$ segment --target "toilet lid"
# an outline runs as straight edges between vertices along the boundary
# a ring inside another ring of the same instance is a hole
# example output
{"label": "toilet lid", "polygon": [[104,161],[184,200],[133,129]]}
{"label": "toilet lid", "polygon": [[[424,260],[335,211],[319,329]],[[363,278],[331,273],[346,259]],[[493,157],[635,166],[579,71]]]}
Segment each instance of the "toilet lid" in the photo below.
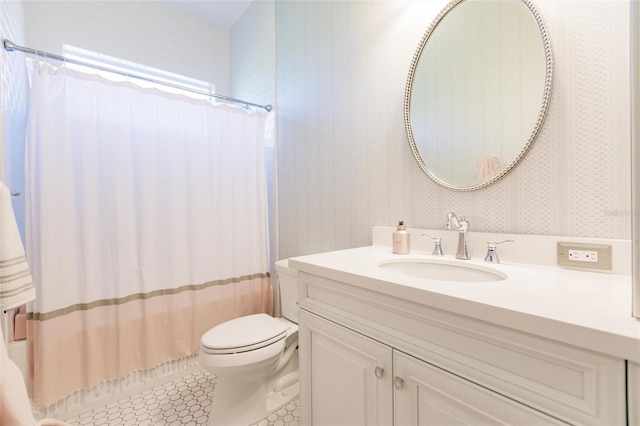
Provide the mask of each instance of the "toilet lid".
{"label": "toilet lid", "polygon": [[226,353],[233,353],[257,349],[263,347],[286,337],[288,328],[287,324],[268,315],[261,313],[237,318],[223,323],[211,329],[204,334],[201,339],[201,345],[207,352]]}

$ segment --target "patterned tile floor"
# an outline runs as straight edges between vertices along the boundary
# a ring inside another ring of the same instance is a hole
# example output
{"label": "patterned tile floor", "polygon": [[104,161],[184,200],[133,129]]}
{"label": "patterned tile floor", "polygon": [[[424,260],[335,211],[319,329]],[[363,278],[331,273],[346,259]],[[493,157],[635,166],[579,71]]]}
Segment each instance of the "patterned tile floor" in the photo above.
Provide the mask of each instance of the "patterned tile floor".
{"label": "patterned tile floor", "polygon": [[[70,424],[74,426],[162,426],[205,425],[208,419],[210,404],[215,392],[215,382],[207,370],[201,370],[194,373],[107,405],[66,420]],[[297,399],[288,405],[255,424],[255,426],[299,426],[299,403]]]}

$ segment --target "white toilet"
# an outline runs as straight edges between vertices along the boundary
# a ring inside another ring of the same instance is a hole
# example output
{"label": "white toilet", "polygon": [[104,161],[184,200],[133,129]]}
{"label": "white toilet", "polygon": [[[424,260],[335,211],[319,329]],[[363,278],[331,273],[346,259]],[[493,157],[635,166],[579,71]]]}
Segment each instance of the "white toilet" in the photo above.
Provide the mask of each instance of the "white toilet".
{"label": "white toilet", "polygon": [[298,371],[298,306],[297,271],[288,266],[288,259],[275,262],[280,291],[282,318],[275,318],[266,314],[255,314],[234,319],[218,325],[205,333],[201,339],[199,361],[203,367],[218,376],[214,397],[209,414],[208,425],[234,425],[247,426],[260,420],[289,403],[299,395]]}

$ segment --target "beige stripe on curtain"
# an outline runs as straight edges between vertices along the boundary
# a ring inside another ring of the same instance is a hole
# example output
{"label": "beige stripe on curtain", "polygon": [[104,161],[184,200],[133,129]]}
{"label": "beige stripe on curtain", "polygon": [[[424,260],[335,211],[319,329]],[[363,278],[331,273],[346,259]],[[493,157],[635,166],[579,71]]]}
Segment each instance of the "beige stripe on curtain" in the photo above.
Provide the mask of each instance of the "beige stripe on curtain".
{"label": "beige stripe on curtain", "polygon": [[[150,369],[170,360],[180,359],[198,353],[201,336],[212,326],[236,317],[261,312],[270,313],[272,308],[269,276],[220,285],[211,285],[198,290],[192,290],[146,298],[139,298],[120,304],[111,304],[76,310],[44,320],[35,320],[31,318],[28,322],[28,343],[33,354],[32,373],[34,378],[35,402],[39,407],[46,407],[81,389],[90,389],[99,383],[123,377],[132,371]],[[39,343],[34,347],[34,340]]]}

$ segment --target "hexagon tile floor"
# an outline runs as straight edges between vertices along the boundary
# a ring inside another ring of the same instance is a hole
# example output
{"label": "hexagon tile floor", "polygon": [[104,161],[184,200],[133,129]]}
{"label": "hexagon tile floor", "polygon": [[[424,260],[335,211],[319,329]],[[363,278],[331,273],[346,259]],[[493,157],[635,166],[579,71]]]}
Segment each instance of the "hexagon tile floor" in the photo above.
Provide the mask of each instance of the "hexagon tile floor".
{"label": "hexagon tile floor", "polygon": [[[76,426],[187,426],[205,425],[208,419],[209,406],[215,391],[214,383],[209,372],[204,369],[197,372],[110,404],[66,420],[70,424]],[[290,404],[251,426],[299,426],[299,402],[297,399]]]}

